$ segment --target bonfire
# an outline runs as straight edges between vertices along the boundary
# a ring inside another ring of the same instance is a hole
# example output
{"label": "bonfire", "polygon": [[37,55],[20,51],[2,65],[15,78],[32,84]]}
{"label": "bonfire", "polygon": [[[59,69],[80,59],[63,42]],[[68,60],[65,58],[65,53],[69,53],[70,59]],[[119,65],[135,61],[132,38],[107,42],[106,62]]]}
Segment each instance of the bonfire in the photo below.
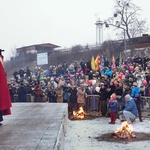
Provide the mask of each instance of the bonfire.
{"label": "bonfire", "polygon": [[124,122],[123,122],[120,128],[115,131],[115,133],[113,133],[113,137],[116,138],[126,139],[135,138],[136,136],[134,132],[133,133],[133,129],[131,125],[132,124],[130,124],[126,121]]}
{"label": "bonfire", "polygon": [[79,110],[77,111],[73,111],[73,117],[76,119],[81,119],[85,118],[85,113],[83,107],[79,107]]}

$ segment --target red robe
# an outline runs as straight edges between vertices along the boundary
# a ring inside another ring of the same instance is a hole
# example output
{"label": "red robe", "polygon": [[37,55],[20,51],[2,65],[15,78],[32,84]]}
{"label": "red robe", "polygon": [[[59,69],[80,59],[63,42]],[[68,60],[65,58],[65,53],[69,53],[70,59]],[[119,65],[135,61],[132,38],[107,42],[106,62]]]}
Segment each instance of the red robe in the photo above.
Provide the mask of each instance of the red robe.
{"label": "red robe", "polygon": [[3,115],[7,115],[11,114],[11,112],[10,107],[12,106],[11,103],[10,95],[8,87],[6,75],[4,69],[3,62],[3,58],[0,54],[0,111],[2,114]]}

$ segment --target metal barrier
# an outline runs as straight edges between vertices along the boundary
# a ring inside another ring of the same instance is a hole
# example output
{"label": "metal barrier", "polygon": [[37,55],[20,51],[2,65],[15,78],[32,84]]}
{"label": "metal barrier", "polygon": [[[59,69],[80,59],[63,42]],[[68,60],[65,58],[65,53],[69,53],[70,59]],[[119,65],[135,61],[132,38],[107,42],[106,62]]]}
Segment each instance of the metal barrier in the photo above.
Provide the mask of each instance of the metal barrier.
{"label": "metal barrier", "polygon": [[101,96],[97,95],[87,95],[85,102],[85,110],[86,112],[95,111],[99,111],[100,109],[100,104],[99,97]]}
{"label": "metal barrier", "polygon": [[[33,96],[30,94],[26,94],[26,102],[34,102],[34,96]],[[13,100],[14,104],[16,102],[21,102],[21,100],[19,100],[18,94],[16,94],[13,96]]]}
{"label": "metal barrier", "polygon": [[100,103],[99,97],[101,96],[98,95],[88,95],[86,96],[85,105],[85,111],[87,115],[100,116],[101,116]]}
{"label": "metal barrier", "polygon": [[26,102],[31,102],[31,94],[26,94]]}
{"label": "metal barrier", "polygon": [[19,94],[15,94],[14,97],[13,101],[15,102],[19,102],[18,95]]}
{"label": "metal barrier", "polygon": [[150,97],[146,96],[141,96],[142,103],[141,107],[142,111],[142,117],[145,118],[149,118],[150,120]]}

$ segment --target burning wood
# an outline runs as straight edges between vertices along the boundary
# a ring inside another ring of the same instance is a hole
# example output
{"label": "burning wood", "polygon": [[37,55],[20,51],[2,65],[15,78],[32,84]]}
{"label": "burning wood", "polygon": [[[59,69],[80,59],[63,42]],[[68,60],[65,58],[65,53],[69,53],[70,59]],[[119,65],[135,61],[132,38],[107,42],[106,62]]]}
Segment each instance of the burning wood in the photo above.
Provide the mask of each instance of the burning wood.
{"label": "burning wood", "polygon": [[78,111],[73,111],[73,117],[77,119],[81,119],[85,118],[85,113],[83,107],[80,107]]}
{"label": "burning wood", "polygon": [[118,138],[125,139],[135,138],[136,136],[133,131],[131,124],[130,124],[126,121],[124,122],[123,122],[121,127],[120,128],[116,130],[114,134],[112,134],[114,138]]}

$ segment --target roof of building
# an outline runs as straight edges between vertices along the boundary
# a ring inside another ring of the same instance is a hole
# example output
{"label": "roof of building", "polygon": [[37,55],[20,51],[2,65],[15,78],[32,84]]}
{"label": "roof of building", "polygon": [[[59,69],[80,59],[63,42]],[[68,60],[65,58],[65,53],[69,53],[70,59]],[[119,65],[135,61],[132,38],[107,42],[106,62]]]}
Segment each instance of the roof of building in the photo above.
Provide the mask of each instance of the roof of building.
{"label": "roof of building", "polygon": [[21,47],[16,49],[17,50],[26,48],[34,46],[41,46],[45,47],[56,48],[61,47],[59,46],[54,44],[48,43],[43,43],[41,44],[37,44],[26,46]]}

